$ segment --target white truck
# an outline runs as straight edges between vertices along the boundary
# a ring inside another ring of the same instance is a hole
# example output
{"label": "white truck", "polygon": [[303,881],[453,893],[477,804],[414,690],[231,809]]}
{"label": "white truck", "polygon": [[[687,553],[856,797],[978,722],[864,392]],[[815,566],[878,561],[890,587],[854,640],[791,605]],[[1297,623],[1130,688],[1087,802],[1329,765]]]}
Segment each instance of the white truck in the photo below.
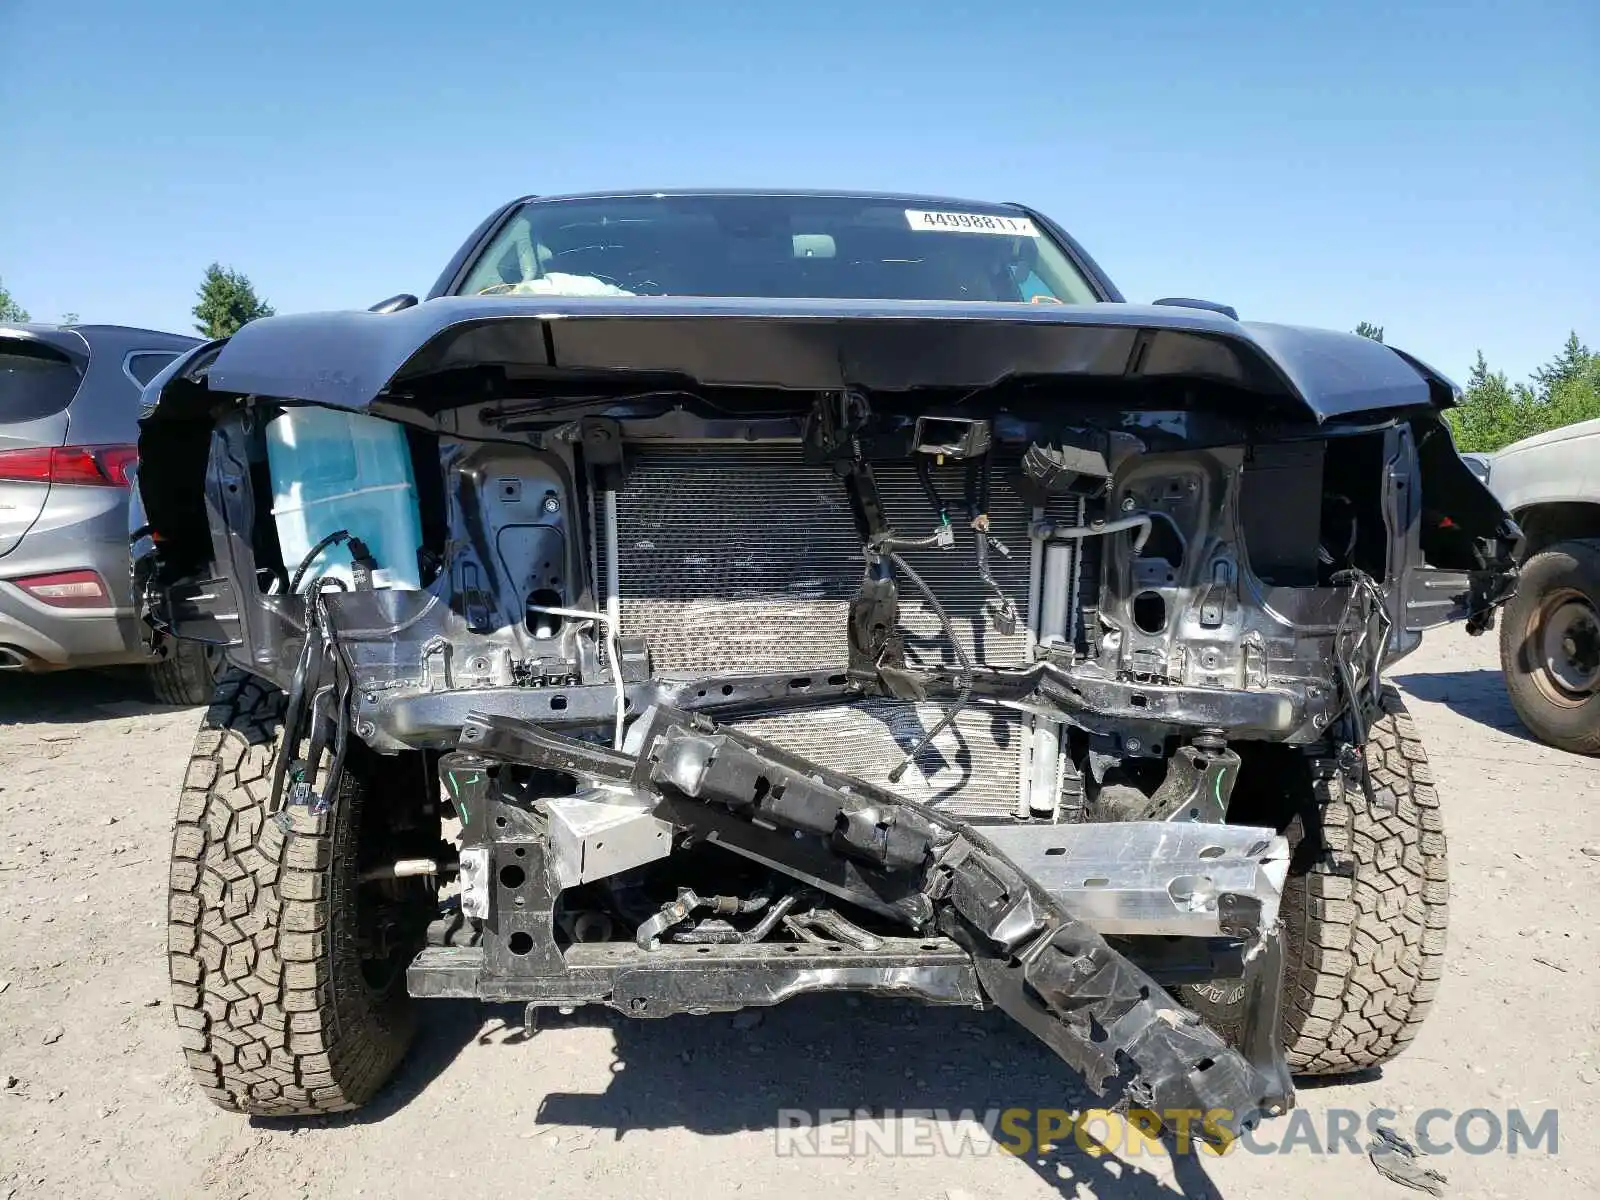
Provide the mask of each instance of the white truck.
{"label": "white truck", "polygon": [[1488,460],[1487,484],[1520,525],[1524,535],[1517,552],[1521,566],[1519,588],[1501,616],[1502,661],[1509,695],[1518,716],[1538,738],[1556,747],[1583,754],[1600,754],[1600,420],[1588,420],[1537,435],[1502,449]]}

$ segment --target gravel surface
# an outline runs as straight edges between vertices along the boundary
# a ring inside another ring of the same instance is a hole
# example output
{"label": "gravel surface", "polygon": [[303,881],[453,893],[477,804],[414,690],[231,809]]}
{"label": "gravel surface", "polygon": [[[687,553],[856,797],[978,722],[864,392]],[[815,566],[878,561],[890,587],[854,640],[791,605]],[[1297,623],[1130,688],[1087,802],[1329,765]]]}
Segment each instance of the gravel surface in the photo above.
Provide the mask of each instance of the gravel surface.
{"label": "gravel surface", "polygon": [[[514,1192],[543,1198],[872,1196],[958,1200],[1094,1197],[1418,1196],[1379,1175],[1363,1153],[1314,1153],[1092,1156],[1067,1143],[1041,1154],[795,1156],[776,1153],[778,1109],[859,1109],[874,1117],[906,1109],[1073,1108],[1089,1101],[1067,1070],[1003,1017],[839,997],[811,998],[762,1014],[631,1022],[598,1009],[549,1019],[530,1041],[514,1007],[436,1001],[424,1008],[424,1032],[401,1074],[369,1110],[305,1123],[248,1120],[214,1110],[187,1084],[166,992],[164,893],[170,822],[198,712],[150,705],[136,676],[0,678],[0,1197],[18,1196],[472,1196]],[[1449,1196],[1559,1199],[1596,1194],[1600,1173],[1600,942],[1590,919],[1600,887],[1599,763],[1536,745],[1519,727],[1504,696],[1492,638],[1473,640],[1452,628],[1395,669],[1434,760],[1450,840],[1453,914],[1449,963],[1431,1020],[1409,1053],[1373,1077],[1305,1087],[1299,1099],[1320,1139],[1332,1109],[1394,1109],[1393,1126],[1408,1138],[1425,1109],[1559,1110],[1559,1152],[1427,1155],[1422,1164],[1449,1176]],[[1276,1144],[1287,1126],[1278,1121],[1261,1135]],[[1449,1139],[1454,1117],[1432,1127]]]}

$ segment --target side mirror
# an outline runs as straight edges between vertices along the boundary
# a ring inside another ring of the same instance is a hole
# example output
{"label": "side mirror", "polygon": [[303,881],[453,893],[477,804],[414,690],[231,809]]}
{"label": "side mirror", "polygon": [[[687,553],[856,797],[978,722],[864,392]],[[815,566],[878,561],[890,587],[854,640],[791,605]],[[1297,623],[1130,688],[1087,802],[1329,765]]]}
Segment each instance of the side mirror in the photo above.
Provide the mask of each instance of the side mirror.
{"label": "side mirror", "polygon": [[402,311],[418,304],[418,298],[412,294],[402,293],[388,298],[372,306],[368,311],[384,314]]}
{"label": "side mirror", "polygon": [[1205,310],[1215,312],[1237,321],[1238,317],[1237,311],[1231,306],[1212,301],[1199,299],[1170,297],[1154,300],[1154,305],[1174,306]]}

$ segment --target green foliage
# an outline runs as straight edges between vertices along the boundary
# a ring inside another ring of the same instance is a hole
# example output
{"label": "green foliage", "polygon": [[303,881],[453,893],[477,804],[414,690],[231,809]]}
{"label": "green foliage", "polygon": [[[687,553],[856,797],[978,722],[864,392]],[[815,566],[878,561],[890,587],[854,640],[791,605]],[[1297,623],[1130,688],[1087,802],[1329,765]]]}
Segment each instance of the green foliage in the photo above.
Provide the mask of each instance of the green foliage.
{"label": "green foliage", "polygon": [[1362,320],[1353,331],[1358,335],[1382,343],[1384,339],[1384,327]]}
{"label": "green foliage", "polygon": [[81,317],[75,312],[69,312],[61,314],[59,324],[64,325],[75,325],[81,323]]}
{"label": "green foliage", "polygon": [[1462,404],[1447,414],[1457,446],[1463,452],[1493,452],[1521,439],[1575,422],[1600,418],[1600,355],[1592,352],[1572,333],[1560,353],[1550,363],[1535,370],[1531,382],[1510,384],[1503,372],[1491,372],[1481,351],[1465,386]]}
{"label": "green foliage", "polygon": [[17,303],[0,281],[0,321],[20,323],[29,321],[30,317],[28,312]]}
{"label": "green foliage", "polygon": [[1588,353],[1587,362],[1579,365],[1571,375],[1559,377],[1549,387],[1545,407],[1550,417],[1550,428],[1600,417],[1600,354]]}
{"label": "green foliage", "polygon": [[1534,371],[1534,381],[1543,392],[1548,394],[1560,387],[1580,378],[1593,367],[1594,356],[1573,331],[1561,351],[1551,363]]}
{"label": "green foliage", "polygon": [[243,274],[213,263],[207,269],[198,294],[198,302],[192,311],[197,320],[195,328],[207,338],[229,337],[245,324],[260,317],[272,316],[275,309],[257,296],[248,278]]}

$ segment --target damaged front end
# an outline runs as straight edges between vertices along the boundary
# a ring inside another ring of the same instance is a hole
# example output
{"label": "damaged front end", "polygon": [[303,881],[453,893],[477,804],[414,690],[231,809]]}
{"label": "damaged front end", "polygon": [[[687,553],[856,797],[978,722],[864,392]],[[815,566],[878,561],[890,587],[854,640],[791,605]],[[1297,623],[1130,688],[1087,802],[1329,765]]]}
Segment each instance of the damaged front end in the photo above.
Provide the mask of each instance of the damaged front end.
{"label": "damaged front end", "polygon": [[[1006,1010],[1089,1081],[1157,1111],[1218,1112],[1217,1139],[1294,1102],[1278,1031],[1288,825],[1310,816],[1281,783],[1290,762],[1371,791],[1364,752],[1385,665],[1416,646],[1422,628],[1458,615],[1481,629],[1509,588],[1515,527],[1456,456],[1438,411],[1449,386],[1384,346],[1198,314],[1103,305],[979,318],[971,305],[788,306],[558,301],[537,317],[510,303],[435,301],[406,312],[262,323],[174,368],[143,426],[135,567],[150,621],[168,634],[211,641],[287,694],[289,736],[272,785],[279,808],[337,803],[304,768],[359,741],[379,753],[421,755],[438,774],[460,832],[431,868],[459,885],[408,971],[411,993],[565,1006],[600,1002],[635,1017],[731,1010],[814,990],[855,990]],[[355,449],[319,497],[288,491],[287,454],[312,454],[322,413]],[[1236,980],[1245,1015],[1226,1035],[1203,1023],[1167,989]],[[318,504],[348,514],[331,530],[306,516]],[[411,501],[374,516],[372,495]]]}
{"label": "damaged front end", "polygon": [[[774,1003],[805,991],[861,990],[943,1004],[996,1005],[1023,1024],[1102,1093],[1114,1083],[1134,1102],[1161,1112],[1227,1113],[1220,1134],[1292,1104],[1292,1089],[1276,1040],[1281,928],[1276,915],[1288,849],[1270,830],[1186,831],[1162,824],[989,826],[965,822],[681,711],[658,706],[641,715],[622,754],[511,719],[474,714],[442,768],[458,809],[470,814],[463,827],[463,912],[497,920],[479,944],[430,947],[410,969],[418,994],[516,999],[547,1007],[601,1002],[634,1017],[711,1012]],[[622,839],[624,860],[661,852],[672,837],[728,851],[778,874],[782,893],[744,935],[726,920],[695,920],[697,912],[729,909],[686,889],[628,940],[562,946],[557,939],[559,896],[587,879],[585,867]],[[1203,953],[1228,954],[1212,942],[1243,943],[1243,978],[1255,994],[1240,1052],[1175,1002],[1157,979],[1210,978],[1218,968],[1151,953],[1148,970],[1109,943],[1095,927],[1136,937],[1199,936]],[[520,768],[560,772],[577,780],[583,813],[562,799],[548,801],[543,826],[495,780]],[[1200,871],[1232,879],[1238,889],[1201,897]],[[1076,879],[1090,870],[1107,872],[1088,905]],[[1158,875],[1187,870],[1194,890],[1180,892],[1178,874],[1162,888]],[[1060,858],[1066,872],[1034,868],[1039,855]],[[779,915],[792,940],[767,940]],[[877,933],[844,914],[876,917]]]}

